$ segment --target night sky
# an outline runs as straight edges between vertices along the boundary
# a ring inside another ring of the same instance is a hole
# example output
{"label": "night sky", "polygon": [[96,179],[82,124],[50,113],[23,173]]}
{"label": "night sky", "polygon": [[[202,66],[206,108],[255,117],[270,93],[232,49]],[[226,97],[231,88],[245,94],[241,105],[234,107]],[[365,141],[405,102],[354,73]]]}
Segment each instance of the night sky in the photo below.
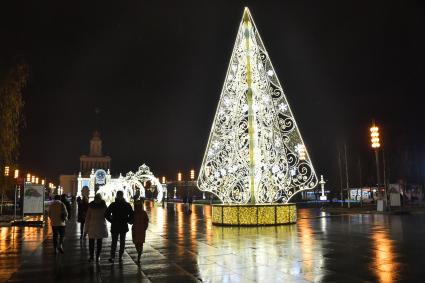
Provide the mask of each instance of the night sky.
{"label": "night sky", "polygon": [[[112,171],[114,175],[136,169],[141,163],[147,163],[156,174],[174,178],[179,169],[186,173],[193,167],[198,171],[204,151],[244,6],[249,7],[295,116],[317,172],[331,181],[331,187],[339,186],[336,180],[338,148],[347,143],[351,183],[355,186],[358,160],[361,164],[365,183],[375,176],[373,154],[369,148],[368,129],[373,118],[382,129],[388,162],[393,161],[392,179],[401,177],[399,157],[409,148],[414,155],[423,156],[424,125],[422,96],[425,92],[425,7],[420,1],[206,1],[138,1],[9,1],[0,3],[0,63],[15,57],[24,58],[30,69],[29,82],[24,94],[26,127],[22,132],[21,152],[19,161],[21,168],[55,179],[61,174],[71,174],[79,171],[79,155],[88,153],[90,136],[96,128],[100,128],[104,146],[104,153],[112,157]],[[415,169],[425,170],[422,158],[416,158]],[[100,111],[98,120],[95,113],[97,107]]]}

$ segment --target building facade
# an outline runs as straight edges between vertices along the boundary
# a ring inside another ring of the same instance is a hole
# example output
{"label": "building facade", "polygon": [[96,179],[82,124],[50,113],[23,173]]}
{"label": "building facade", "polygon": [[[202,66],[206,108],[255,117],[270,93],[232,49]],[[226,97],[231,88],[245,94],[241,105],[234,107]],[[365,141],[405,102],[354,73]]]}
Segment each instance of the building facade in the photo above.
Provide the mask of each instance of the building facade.
{"label": "building facade", "polygon": [[70,195],[79,195],[82,188],[86,186],[92,189],[90,193],[94,196],[95,185],[101,185],[100,180],[104,177],[104,182],[110,179],[111,157],[109,156],[103,155],[102,146],[102,140],[99,131],[95,131],[90,141],[90,150],[88,155],[80,155],[80,170],[78,175],[60,175],[60,185],[63,189],[63,193]]}
{"label": "building facade", "polygon": [[90,141],[90,150],[89,155],[84,155],[80,156],[80,171],[83,176],[90,176],[92,169],[102,169],[106,171],[111,169],[111,156],[104,156],[102,150],[102,142],[99,131],[95,131]]}

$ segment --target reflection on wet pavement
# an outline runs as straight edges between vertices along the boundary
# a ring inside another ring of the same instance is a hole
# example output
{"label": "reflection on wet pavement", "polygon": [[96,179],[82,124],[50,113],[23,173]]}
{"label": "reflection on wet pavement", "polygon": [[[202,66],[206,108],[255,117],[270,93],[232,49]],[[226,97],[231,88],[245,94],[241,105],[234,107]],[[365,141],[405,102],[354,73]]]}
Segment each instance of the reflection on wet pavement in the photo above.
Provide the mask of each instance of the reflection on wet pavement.
{"label": "reflection on wet pavement", "polygon": [[[134,261],[137,257],[136,251],[131,241],[131,233],[128,234],[126,252],[123,264],[111,266],[107,261],[111,242],[106,240],[99,266],[87,263],[88,246],[79,244],[77,228],[73,221],[68,226],[65,247],[65,256],[54,257],[51,245],[51,234],[48,240],[39,245],[49,229],[32,228],[1,228],[0,261],[0,282],[14,272],[11,281],[15,282],[42,277],[45,282],[56,281],[70,281],[93,282],[103,281],[172,282],[363,282],[423,281],[425,270],[422,266],[422,256],[425,251],[425,245],[422,240],[425,235],[425,215],[400,216],[371,214],[367,215],[350,215],[323,217],[320,211],[312,209],[298,209],[298,224],[272,227],[220,227],[211,225],[211,206],[192,205],[192,213],[186,212],[183,204],[169,203],[166,208],[155,207],[148,201],[146,206],[151,221],[148,232],[141,267],[137,266]],[[9,229],[21,229],[14,232]]]}

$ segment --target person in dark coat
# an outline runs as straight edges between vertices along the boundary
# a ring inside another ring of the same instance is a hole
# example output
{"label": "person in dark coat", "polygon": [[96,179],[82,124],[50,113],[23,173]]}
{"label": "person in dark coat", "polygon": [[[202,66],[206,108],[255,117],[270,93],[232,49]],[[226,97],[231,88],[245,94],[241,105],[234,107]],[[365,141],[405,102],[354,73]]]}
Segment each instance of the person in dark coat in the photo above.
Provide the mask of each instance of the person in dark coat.
{"label": "person in dark coat", "polygon": [[149,221],[148,215],[144,209],[144,202],[142,199],[134,201],[134,217],[132,223],[132,239],[137,251],[138,256],[137,263],[141,263],[140,262],[141,255],[143,251],[143,245],[145,241],[146,235],[146,231],[148,227]]}
{"label": "person in dark coat", "polygon": [[81,240],[86,237],[86,233],[84,233],[85,218],[86,218],[87,211],[89,207],[88,197],[84,196],[82,198],[80,197],[77,198],[77,205],[78,203],[77,212],[77,220],[80,224],[80,240]]}
{"label": "person in dark coat", "polygon": [[64,204],[66,208],[68,216],[68,218],[71,218],[72,214],[71,215],[72,209],[71,205],[67,198],[66,194],[62,194],[60,197],[60,199]]}
{"label": "person in dark coat", "polygon": [[111,203],[105,212],[105,219],[111,223],[112,244],[111,242],[111,256],[109,260],[112,264],[114,261],[118,239],[118,235],[120,239],[119,261],[121,262],[124,251],[126,234],[129,230],[128,227],[128,223],[132,221],[134,213],[132,208],[130,204],[124,200],[123,191],[117,191],[115,202]]}

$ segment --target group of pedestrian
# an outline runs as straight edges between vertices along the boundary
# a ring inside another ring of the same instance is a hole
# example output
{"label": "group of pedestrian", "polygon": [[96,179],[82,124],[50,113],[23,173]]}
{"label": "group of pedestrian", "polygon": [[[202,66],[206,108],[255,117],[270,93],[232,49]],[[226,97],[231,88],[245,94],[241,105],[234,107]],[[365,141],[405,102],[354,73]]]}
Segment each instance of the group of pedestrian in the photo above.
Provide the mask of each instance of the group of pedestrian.
{"label": "group of pedestrian", "polygon": [[[78,207],[77,212],[77,220],[80,224],[80,240],[83,241],[87,235],[89,239],[89,262],[99,261],[104,237],[108,239],[107,221],[111,223],[111,227],[110,231],[112,236],[111,250],[109,262],[114,263],[118,241],[120,241],[119,253],[118,254],[120,263],[124,254],[126,235],[129,230],[128,224],[132,224],[132,238],[138,254],[137,262],[140,263],[141,256],[149,221],[148,216],[144,208],[144,201],[141,199],[134,201],[134,211],[130,204],[124,199],[124,195],[122,191],[118,191],[115,200],[108,207],[100,194],[96,194],[93,201],[89,202],[87,196],[79,197],[77,200]],[[60,200],[60,196],[55,196],[55,199],[50,206],[49,215],[52,224],[53,234],[54,250],[63,253],[63,240],[65,232],[65,224],[71,212],[67,210],[66,204]]]}

